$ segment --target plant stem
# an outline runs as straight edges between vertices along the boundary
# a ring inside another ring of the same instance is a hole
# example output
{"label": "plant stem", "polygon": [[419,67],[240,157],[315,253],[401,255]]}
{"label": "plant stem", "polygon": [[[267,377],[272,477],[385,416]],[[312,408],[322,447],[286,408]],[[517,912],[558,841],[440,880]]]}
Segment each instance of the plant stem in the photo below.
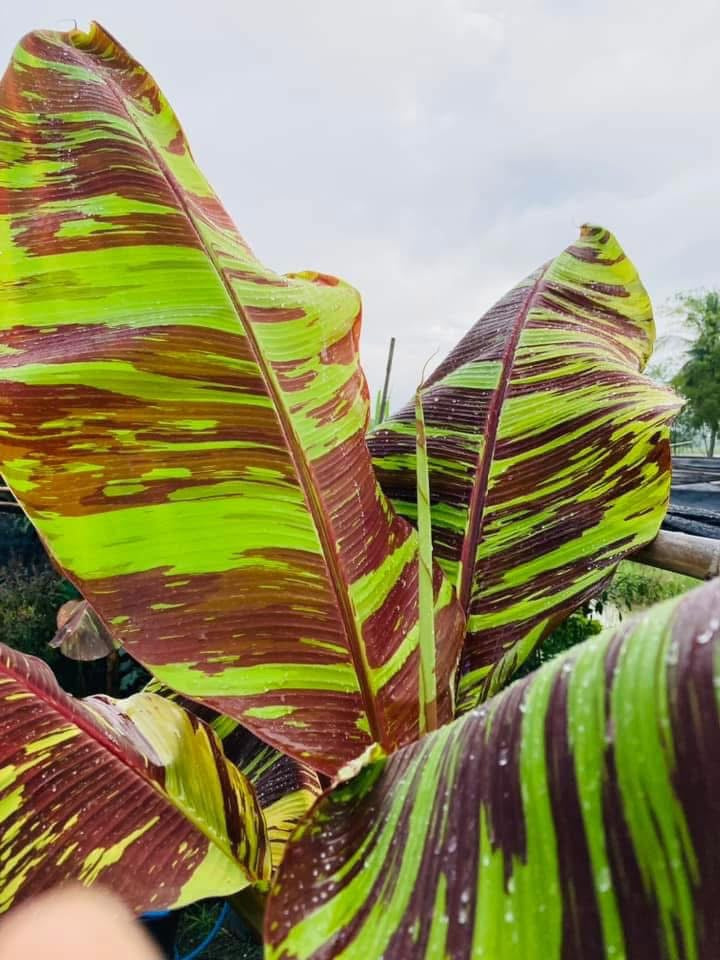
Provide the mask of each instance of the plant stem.
{"label": "plant stem", "polygon": [[419,536],[418,583],[420,675],[420,733],[437,729],[437,686],[434,611],[433,557],[428,462],[425,425],[421,391],[419,387],[415,395],[416,427],[417,527]]}

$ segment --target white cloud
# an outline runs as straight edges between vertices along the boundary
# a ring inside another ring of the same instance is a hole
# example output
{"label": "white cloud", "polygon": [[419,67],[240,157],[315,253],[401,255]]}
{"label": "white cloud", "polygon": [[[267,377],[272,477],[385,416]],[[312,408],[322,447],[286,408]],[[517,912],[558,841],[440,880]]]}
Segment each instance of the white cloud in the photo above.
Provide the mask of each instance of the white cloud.
{"label": "white cloud", "polygon": [[[715,157],[720,156],[720,130],[714,117],[720,70],[716,49],[720,12],[715,0],[687,0],[681,7],[669,0],[607,0],[603,5],[585,0],[366,0],[362,4],[327,0],[259,0],[254,5],[223,0],[156,2],[142,0],[76,0],[69,12],[82,23],[96,16],[153,71],[183,120],[198,158],[248,240],[268,263],[280,269],[316,268],[340,274],[362,289],[365,301],[364,356],[372,384],[380,384],[389,335],[399,338],[393,399],[399,403],[413,389],[423,363],[437,347],[445,348],[504,290],[572,240],[580,223],[591,220],[613,228],[635,261],[657,305],[675,290],[720,283],[715,226],[720,217]],[[20,35],[36,27],[67,29],[55,0],[27,0],[3,11],[5,54]]]}

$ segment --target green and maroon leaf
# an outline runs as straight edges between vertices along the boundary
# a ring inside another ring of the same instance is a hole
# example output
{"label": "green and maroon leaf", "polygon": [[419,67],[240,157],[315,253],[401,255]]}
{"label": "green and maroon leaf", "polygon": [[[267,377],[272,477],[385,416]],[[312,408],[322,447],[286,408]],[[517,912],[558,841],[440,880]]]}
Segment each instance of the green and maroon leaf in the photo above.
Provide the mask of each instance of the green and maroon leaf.
{"label": "green and maroon leaf", "polygon": [[273,868],[280,863],[289,837],[299,821],[310,809],[323,790],[317,774],[312,768],[266,744],[231,717],[222,715],[209,708],[191,701],[153,679],[144,690],[168,698],[197,716],[210,726],[221,741],[225,757],[236,766],[252,785],[264,816],[271,849]]}
{"label": "green and maroon leaf", "polygon": [[653,608],[618,630],[591,639],[517,683],[481,707],[388,758],[373,761],[351,780],[324,796],[291,841],[274,886],[266,920],[267,960],[329,960],[333,958],[539,960],[605,960],[612,957],[702,960],[720,956],[720,834],[716,828],[720,815],[720,580]]}
{"label": "green and maroon leaf", "polygon": [[[125,648],[167,684],[240,720],[275,745],[332,773],[376,739],[389,748],[412,739],[418,728],[417,538],[411,526],[395,515],[376,482],[365,443],[369,397],[358,359],[361,302],[354,288],[317,272],[280,277],[257,262],[195,164],[178,120],[152,78],[112,37],[95,24],[88,33],[32,33],[21,42],[0,88],[0,459],[3,474],[57,560],[109,627],[121,628]],[[440,720],[451,716],[450,693],[464,622],[450,585],[435,571]]]}
{"label": "green and maroon leaf", "polygon": [[266,882],[271,874],[271,853],[263,814],[250,781],[225,759],[216,735],[200,720],[176,704],[150,693],[139,693],[123,701],[97,696],[79,702],[61,691],[47,665],[0,644],[0,913],[22,900],[65,881],[108,885],[137,911],[180,906],[204,897],[234,893],[251,883]]}
{"label": "green and maroon leaf", "polygon": [[[422,392],[427,432],[435,557],[455,585],[469,620],[461,669],[459,708],[467,709],[499,688],[545,634],[571,611],[598,592],[618,561],[654,537],[666,510],[670,480],[669,424],[679,408],[678,398],[640,374],[655,341],[651,305],[635,269],[611,233],[598,227],[583,227],[579,240],[520,284],[484,315],[425,383]],[[415,410],[412,402],[371,433],[369,443],[380,483],[400,514],[415,519]]]}

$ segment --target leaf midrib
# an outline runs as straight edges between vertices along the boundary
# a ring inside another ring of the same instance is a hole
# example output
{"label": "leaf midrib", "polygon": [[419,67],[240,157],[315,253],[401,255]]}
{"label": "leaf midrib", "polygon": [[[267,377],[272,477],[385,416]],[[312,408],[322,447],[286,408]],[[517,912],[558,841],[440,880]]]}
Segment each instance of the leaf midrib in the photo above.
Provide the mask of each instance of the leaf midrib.
{"label": "leaf midrib", "polygon": [[[345,582],[336,551],[331,548],[332,538],[328,529],[329,523],[326,513],[317,496],[310,469],[287,412],[273,372],[263,355],[248,317],[224,271],[203,239],[180,186],[162,157],[127,109],[123,92],[102,66],[91,59],[91,64],[101,75],[157,165],[196,236],[201,247],[219,279],[229,300],[243,327],[256,363],[261,371],[292,461],[312,517],[330,575],[331,587],[336,599],[348,644],[372,740],[386,745],[381,722],[377,712],[370,679],[367,674],[362,640],[348,592],[339,589],[338,584]],[[84,59],[89,55],[73,45],[73,49]]]}
{"label": "leaf midrib", "polygon": [[461,580],[458,590],[459,600],[467,616],[472,596],[477,551],[482,532],[489,474],[494,458],[499,425],[520,337],[535,299],[540,291],[554,260],[545,264],[529,291],[515,318],[512,331],[505,346],[501,360],[501,374],[498,386],[494,392],[488,410],[482,452],[477,461],[468,512],[467,530],[463,542],[460,560]]}

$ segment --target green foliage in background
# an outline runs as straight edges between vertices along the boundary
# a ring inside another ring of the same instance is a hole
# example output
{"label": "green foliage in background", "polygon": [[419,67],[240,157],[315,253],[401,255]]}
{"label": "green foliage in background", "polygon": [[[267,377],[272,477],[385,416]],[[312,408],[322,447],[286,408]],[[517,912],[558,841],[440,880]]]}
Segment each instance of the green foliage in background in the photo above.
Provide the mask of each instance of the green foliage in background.
{"label": "green foliage in background", "polygon": [[683,322],[692,337],[685,362],[672,381],[673,385],[688,401],[685,415],[689,426],[702,433],[705,443],[705,451],[708,456],[714,456],[718,436],[720,432],[720,290],[711,290],[694,293],[682,293],[677,296],[675,312],[683,317]]}
{"label": "green foliage in background", "polygon": [[17,510],[0,510],[0,567],[4,567],[9,561],[16,561],[27,566],[35,564],[51,569],[46,553],[39,538],[29,520]]}
{"label": "green foliage in background", "polygon": [[698,581],[693,578],[657,569],[641,564],[625,560],[618,568],[607,593],[607,601],[618,609],[621,616],[639,608],[643,608],[670,598],[680,595],[698,585]]}
{"label": "green foliage in background", "polygon": [[48,643],[55,633],[55,619],[57,608],[69,598],[67,584],[53,572],[48,564],[36,560],[27,566],[13,556],[0,569],[0,632],[3,642],[22,652],[41,657],[55,669],[63,658],[59,652],[48,647]]}

